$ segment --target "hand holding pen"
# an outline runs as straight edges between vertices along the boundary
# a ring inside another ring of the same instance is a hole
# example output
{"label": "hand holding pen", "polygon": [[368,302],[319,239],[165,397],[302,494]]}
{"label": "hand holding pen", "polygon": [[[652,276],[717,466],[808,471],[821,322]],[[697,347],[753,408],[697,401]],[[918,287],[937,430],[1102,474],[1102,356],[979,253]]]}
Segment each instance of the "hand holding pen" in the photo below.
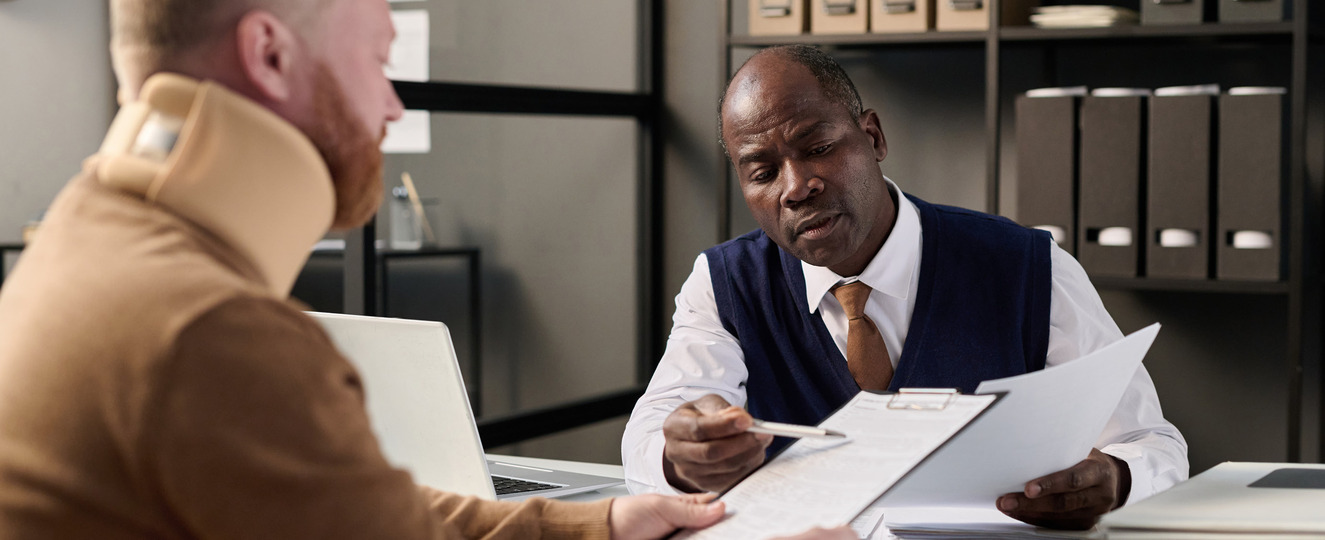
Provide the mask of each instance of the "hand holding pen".
{"label": "hand holding pen", "polygon": [[671,485],[681,491],[722,491],[763,463],[766,449],[773,439],[773,435],[746,431],[755,424],[755,420],[744,408],[733,406],[718,395],[711,394],[681,405],[665,419],[662,430],[665,442],[662,459],[664,474]]}
{"label": "hand holding pen", "polygon": [[677,489],[690,492],[724,490],[763,463],[766,449],[775,436],[825,438],[844,438],[845,434],[820,428],[762,421],[754,418],[743,408],[730,405],[723,397],[711,394],[684,404],[666,418],[663,427],[665,443],[662,457],[664,473],[669,483]]}

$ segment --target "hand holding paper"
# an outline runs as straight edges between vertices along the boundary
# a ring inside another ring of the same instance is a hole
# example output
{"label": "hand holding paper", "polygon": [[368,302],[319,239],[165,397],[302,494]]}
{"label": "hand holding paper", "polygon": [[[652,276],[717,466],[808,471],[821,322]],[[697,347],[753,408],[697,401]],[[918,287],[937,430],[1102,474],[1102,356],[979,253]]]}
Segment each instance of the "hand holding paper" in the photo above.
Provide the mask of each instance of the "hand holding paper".
{"label": "hand holding paper", "polygon": [[1096,449],[1092,449],[1086,459],[1067,469],[1027,482],[1024,492],[1005,495],[998,499],[998,508],[1009,516],[1030,524],[1057,529],[1085,530],[1093,527],[1098,517],[1121,505],[1130,486],[1130,472],[1125,463]]}
{"label": "hand holding paper", "polygon": [[977,423],[935,453],[933,457],[890,491],[882,503],[887,506],[992,506],[1001,495],[1027,490],[1027,482],[1069,469],[1091,455],[1092,448],[1160,329],[1156,323],[1101,349],[1066,364],[1023,375],[983,382],[976,393],[1007,392],[1008,397]]}
{"label": "hand holding paper", "polygon": [[[835,444],[832,439],[801,439],[721,496],[730,511],[728,517],[707,530],[683,533],[682,538],[760,538],[816,526],[844,524],[878,499],[882,506],[972,506],[993,509],[995,500],[1014,492],[1018,508],[1008,513],[1019,520],[1059,528],[1089,528],[1100,513],[1115,506],[1127,488],[1119,463],[1092,448],[1158,332],[1159,325],[1153,325],[1072,362],[1032,373],[984,382],[974,395],[942,397],[943,407],[893,403],[909,394],[882,395],[863,392],[818,426],[851,434],[852,444]],[[693,403],[675,427],[716,425],[728,430],[751,425],[752,418],[713,395]]]}

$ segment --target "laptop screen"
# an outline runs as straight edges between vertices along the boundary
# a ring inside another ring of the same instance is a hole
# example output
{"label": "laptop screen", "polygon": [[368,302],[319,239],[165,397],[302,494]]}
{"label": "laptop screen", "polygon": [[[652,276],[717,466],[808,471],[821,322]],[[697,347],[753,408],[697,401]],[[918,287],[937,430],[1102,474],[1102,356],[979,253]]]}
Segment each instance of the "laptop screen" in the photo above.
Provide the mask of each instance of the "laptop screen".
{"label": "laptop screen", "polygon": [[334,343],[359,371],[365,387],[368,414],[384,454],[391,464],[410,471],[417,483],[455,493],[496,498],[448,329],[443,323],[438,322],[320,313],[309,313],[328,333]]}

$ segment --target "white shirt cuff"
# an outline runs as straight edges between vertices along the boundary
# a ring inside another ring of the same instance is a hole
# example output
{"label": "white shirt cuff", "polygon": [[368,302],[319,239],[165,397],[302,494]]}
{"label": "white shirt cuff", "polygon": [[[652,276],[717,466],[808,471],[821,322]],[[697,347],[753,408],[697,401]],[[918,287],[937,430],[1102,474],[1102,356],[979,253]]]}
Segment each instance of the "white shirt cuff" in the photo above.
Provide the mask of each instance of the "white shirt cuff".
{"label": "white shirt cuff", "polygon": [[1132,504],[1155,493],[1152,481],[1154,473],[1147,465],[1142,451],[1134,445],[1121,443],[1106,446],[1100,450],[1104,453],[1123,461],[1128,465],[1131,482],[1130,490],[1127,496],[1124,506]]}
{"label": "white shirt cuff", "polygon": [[665,440],[661,434],[655,434],[648,438],[642,457],[643,471],[636,470],[634,474],[626,474],[627,487],[631,494],[657,493],[671,495],[683,494],[671,486],[667,480],[662,468]]}

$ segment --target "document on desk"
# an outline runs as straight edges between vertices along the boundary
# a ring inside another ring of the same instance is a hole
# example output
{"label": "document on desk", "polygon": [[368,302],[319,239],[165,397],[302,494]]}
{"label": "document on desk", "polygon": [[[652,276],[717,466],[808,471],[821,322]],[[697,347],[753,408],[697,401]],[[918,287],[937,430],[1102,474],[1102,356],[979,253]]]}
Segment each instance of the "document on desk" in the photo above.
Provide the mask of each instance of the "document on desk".
{"label": "document on desk", "polygon": [[847,434],[846,439],[800,439],[720,497],[726,503],[728,516],[716,525],[700,531],[684,531],[675,538],[709,539],[760,538],[794,534],[816,526],[829,527],[847,524],[889,488],[1003,396],[997,394],[974,396],[948,395],[936,403],[922,397],[911,401],[906,394],[877,394],[862,392],[819,425]]}
{"label": "document on desk", "polygon": [[1022,491],[1027,481],[1068,468],[1086,458],[1113,413],[1161,327],[1156,323],[1079,359],[1031,373],[982,383],[975,393],[1006,392],[1008,397],[941,448],[876,503],[884,507],[906,506],[993,506],[999,495]]}
{"label": "document on desk", "polygon": [[897,539],[992,540],[1032,540],[1041,539],[1064,540],[1098,540],[1105,537],[1097,527],[1084,531],[1068,531],[1040,528],[1015,520],[992,508],[958,507],[907,507],[886,509],[885,526],[880,528],[870,540]]}

